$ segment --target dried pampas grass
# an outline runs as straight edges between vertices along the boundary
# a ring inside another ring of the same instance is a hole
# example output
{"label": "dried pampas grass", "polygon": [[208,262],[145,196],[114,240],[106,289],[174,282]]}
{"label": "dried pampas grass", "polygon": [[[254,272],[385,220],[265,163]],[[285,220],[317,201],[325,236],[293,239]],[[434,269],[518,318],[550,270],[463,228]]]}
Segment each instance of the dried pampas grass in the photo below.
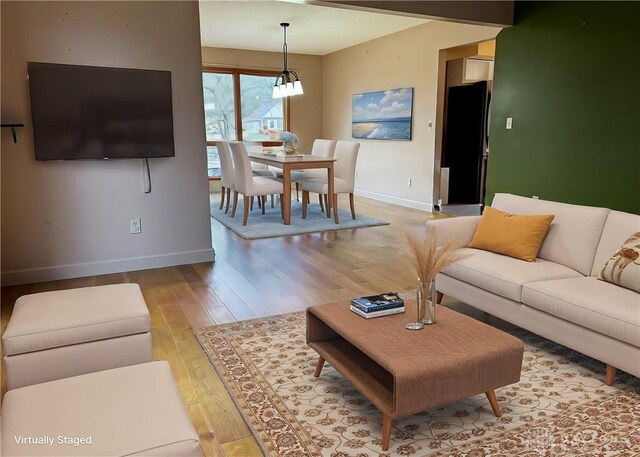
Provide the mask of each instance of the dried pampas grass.
{"label": "dried pampas grass", "polygon": [[437,246],[434,227],[428,224],[424,235],[419,236],[406,232],[406,236],[409,249],[405,255],[412,263],[416,270],[417,275],[423,284],[430,284],[437,274],[452,263],[468,256],[461,249],[464,245],[462,241],[456,238],[450,240],[441,246]]}

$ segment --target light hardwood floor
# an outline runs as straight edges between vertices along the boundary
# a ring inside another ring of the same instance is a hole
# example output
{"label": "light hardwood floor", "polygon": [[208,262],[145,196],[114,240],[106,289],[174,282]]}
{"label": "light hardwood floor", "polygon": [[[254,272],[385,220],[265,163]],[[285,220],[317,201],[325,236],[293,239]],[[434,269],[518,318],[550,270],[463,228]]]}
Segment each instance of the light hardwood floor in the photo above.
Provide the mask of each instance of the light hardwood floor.
{"label": "light hardwood floor", "polygon": [[[313,304],[347,300],[356,296],[386,291],[409,290],[415,288],[415,274],[401,253],[404,249],[404,231],[423,231],[426,220],[439,216],[429,213],[356,197],[356,212],[387,220],[391,225],[249,241],[243,240],[212,218],[213,245],[216,251],[216,262],[88,277],[2,288],[1,303],[2,332],[6,327],[16,299],[21,295],[45,291],[133,281],[140,285],[151,314],[154,359],[170,361],[187,409],[200,436],[204,455],[233,457],[262,456],[259,447],[193,334],[193,328],[303,310]],[[6,381],[2,376],[2,395],[6,391]],[[348,206],[348,201],[340,199],[340,207]]]}

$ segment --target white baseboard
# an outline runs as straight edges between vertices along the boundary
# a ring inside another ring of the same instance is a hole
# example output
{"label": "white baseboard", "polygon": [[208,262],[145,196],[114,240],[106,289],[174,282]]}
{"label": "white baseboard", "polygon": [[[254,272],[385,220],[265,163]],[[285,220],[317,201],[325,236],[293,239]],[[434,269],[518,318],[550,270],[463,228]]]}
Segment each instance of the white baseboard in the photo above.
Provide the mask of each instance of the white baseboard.
{"label": "white baseboard", "polygon": [[430,212],[433,211],[433,205],[429,203],[425,203],[413,200],[406,199],[368,191],[356,189],[354,194],[364,197],[384,202],[398,205],[411,208]]}
{"label": "white baseboard", "polygon": [[29,269],[9,271],[2,272],[1,279],[2,286],[16,285],[89,276],[148,269],[187,264],[214,261],[215,257],[215,252],[213,248],[200,250],[130,258],[110,260],[102,262],[94,262]]}

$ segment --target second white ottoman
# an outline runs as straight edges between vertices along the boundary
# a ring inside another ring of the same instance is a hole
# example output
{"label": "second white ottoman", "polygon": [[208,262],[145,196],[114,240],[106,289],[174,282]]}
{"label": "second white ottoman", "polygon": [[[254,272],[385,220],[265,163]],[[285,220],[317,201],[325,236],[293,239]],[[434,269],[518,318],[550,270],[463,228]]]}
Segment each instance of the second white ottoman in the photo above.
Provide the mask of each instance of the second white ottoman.
{"label": "second white ottoman", "polygon": [[65,457],[114,456],[200,457],[201,453],[198,435],[191,422],[167,361],[158,361],[113,369],[25,387],[7,392],[4,398],[2,413],[0,453],[3,457],[30,456]]}
{"label": "second white ottoman", "polygon": [[150,316],[138,284],[117,284],[48,292],[22,296],[17,300],[7,328],[2,337],[8,389],[16,388],[97,371],[152,361],[152,350],[150,330]]}

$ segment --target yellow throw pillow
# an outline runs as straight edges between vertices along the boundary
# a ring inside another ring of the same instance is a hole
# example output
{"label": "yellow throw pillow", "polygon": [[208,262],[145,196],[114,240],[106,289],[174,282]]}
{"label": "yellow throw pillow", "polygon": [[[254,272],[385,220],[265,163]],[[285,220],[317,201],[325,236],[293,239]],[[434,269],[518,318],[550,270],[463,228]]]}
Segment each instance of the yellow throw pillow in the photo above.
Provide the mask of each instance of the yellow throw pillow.
{"label": "yellow throw pillow", "polygon": [[606,262],[601,271],[598,278],[605,281],[633,290],[640,293],[640,231],[633,234],[627,239],[619,250]]}
{"label": "yellow throw pillow", "polygon": [[503,212],[490,207],[486,207],[469,247],[486,250],[531,262],[535,261],[538,252],[555,215],[515,215]]}

